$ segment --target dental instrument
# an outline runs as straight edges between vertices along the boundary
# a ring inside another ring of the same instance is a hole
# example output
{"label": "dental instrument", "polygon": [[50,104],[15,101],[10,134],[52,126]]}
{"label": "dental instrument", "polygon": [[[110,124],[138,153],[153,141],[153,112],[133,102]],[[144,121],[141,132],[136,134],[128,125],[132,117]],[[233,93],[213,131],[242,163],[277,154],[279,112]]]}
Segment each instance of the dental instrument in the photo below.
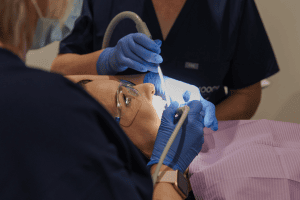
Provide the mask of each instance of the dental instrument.
{"label": "dental instrument", "polygon": [[[153,38],[152,37],[146,25],[136,13],[128,11],[125,11],[120,13],[113,18],[109,24],[104,35],[103,43],[102,45],[102,49],[104,49],[108,47],[110,39],[114,29],[120,21],[126,18],[132,19],[135,22],[137,30],[139,33],[143,33],[149,37],[151,39]],[[167,154],[179,131],[187,116],[190,109],[186,104],[184,107],[177,108],[177,112],[180,117],[180,118],[172,134],[169,139],[163,152],[161,156],[155,171],[152,177],[153,183],[153,187],[156,183],[156,181],[158,177],[159,171]],[[166,94],[166,89],[162,73],[160,66],[158,67],[158,71],[161,81],[161,86],[165,93],[168,107],[170,104],[170,96]]]}
{"label": "dental instrument", "polygon": [[170,106],[170,97],[167,92],[165,83],[163,77],[162,71],[160,67],[160,64],[158,67],[158,72],[161,82],[161,86],[163,90],[165,93],[166,100],[167,102],[167,106]]}

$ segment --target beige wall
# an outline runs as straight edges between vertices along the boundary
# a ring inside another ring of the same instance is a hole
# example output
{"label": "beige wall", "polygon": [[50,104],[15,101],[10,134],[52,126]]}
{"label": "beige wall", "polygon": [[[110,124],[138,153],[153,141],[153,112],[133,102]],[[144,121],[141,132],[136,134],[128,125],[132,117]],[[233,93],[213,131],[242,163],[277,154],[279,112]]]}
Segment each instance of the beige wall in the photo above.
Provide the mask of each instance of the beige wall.
{"label": "beige wall", "polygon": [[[263,90],[261,103],[253,119],[266,119],[299,123],[300,125],[300,14],[299,10],[300,6],[300,0],[255,0],[263,21],[273,47],[281,71],[277,74],[268,79],[272,84]],[[28,52],[26,64],[44,69],[49,70],[51,64],[58,52],[58,46],[59,42],[55,42],[41,49]]]}
{"label": "beige wall", "polygon": [[281,71],[277,74],[268,79],[271,82],[270,86],[263,90],[261,103],[253,119],[266,119],[299,123],[300,125],[300,11],[299,13],[300,4],[300,0],[256,0],[256,3],[275,52],[276,57]]}

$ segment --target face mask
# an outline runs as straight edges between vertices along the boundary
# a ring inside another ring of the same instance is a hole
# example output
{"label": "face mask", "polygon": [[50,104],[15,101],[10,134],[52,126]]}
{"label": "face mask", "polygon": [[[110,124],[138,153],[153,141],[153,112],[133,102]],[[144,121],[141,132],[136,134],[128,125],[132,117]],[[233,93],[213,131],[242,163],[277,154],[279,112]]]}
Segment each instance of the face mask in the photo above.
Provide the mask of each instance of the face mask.
{"label": "face mask", "polygon": [[60,25],[59,19],[52,19],[48,16],[43,17],[40,9],[37,4],[36,0],[31,0],[36,9],[37,13],[38,13],[39,17],[32,45],[30,49],[37,49],[45,46],[55,41],[61,41],[62,39],[62,33]]}

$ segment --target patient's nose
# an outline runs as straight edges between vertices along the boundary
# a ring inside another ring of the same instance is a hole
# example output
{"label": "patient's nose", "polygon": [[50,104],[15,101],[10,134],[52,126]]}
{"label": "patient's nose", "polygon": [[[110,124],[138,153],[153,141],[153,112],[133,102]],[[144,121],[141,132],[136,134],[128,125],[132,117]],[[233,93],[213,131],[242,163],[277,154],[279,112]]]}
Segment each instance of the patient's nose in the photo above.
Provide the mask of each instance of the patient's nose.
{"label": "patient's nose", "polygon": [[149,83],[147,83],[139,85],[140,89],[140,94],[141,92],[143,96],[144,95],[148,100],[152,101],[153,96],[155,93],[155,86],[153,84]]}

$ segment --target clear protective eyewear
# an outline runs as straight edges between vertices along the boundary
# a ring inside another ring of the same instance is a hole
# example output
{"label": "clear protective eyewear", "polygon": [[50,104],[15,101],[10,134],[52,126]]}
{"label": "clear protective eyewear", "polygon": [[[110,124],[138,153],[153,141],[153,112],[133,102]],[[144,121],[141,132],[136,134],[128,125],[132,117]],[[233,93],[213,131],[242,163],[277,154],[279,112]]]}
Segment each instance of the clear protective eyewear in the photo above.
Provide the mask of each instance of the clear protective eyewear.
{"label": "clear protective eyewear", "polygon": [[[118,114],[115,118],[116,122],[119,123],[120,123],[121,112],[122,106],[120,102],[120,97],[121,97],[124,90],[126,90],[130,93],[129,94],[135,97],[140,96],[140,94],[137,89],[136,89],[132,87],[136,85],[135,84],[129,81],[124,80],[120,80],[120,83],[117,90],[116,99],[117,108]],[[130,97],[126,96],[124,96],[125,105],[129,107],[132,99]]]}

